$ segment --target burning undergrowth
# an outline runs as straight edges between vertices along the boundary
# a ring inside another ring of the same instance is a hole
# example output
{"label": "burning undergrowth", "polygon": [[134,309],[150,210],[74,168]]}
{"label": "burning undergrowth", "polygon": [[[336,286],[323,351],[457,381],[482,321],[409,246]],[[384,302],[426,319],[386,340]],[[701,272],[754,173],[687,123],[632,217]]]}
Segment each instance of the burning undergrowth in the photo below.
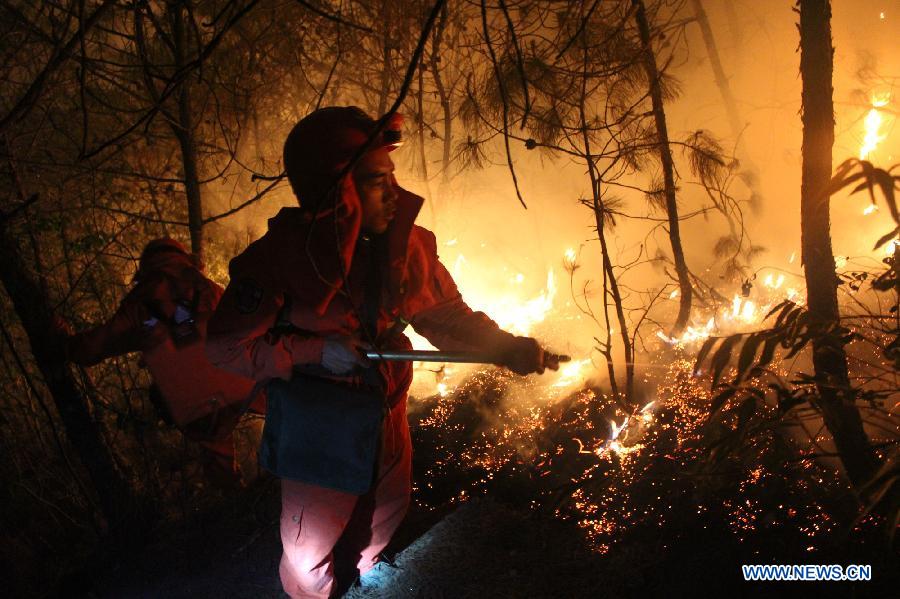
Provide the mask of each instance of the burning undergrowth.
{"label": "burning undergrowth", "polygon": [[590,385],[548,400],[534,381],[511,393],[516,378],[500,370],[480,371],[452,392],[413,401],[410,416],[416,452],[416,500],[422,509],[439,509],[483,494],[518,507],[526,507],[577,523],[591,549],[613,556],[640,546],[662,552],[709,542],[720,550],[768,560],[776,556],[813,561],[834,554],[846,563],[848,538],[874,548],[884,520],[872,515],[855,522],[859,504],[833,463],[815,458],[807,437],[794,433],[809,416],[807,407],[794,407],[790,412],[764,402],[749,409],[728,410],[710,420],[711,393],[708,376],[696,376],[693,360],[680,348],[659,357],[658,363],[670,363],[656,375],[646,377],[646,391],[652,390],[653,400],[629,409]]}

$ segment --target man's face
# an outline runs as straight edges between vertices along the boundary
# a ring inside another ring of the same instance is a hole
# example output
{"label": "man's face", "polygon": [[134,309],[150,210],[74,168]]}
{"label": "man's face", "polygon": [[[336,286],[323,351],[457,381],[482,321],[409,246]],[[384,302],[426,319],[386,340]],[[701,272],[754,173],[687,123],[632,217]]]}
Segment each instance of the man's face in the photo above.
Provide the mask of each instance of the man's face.
{"label": "man's face", "polygon": [[367,232],[377,234],[384,233],[395,214],[397,195],[393,179],[394,165],[386,148],[377,148],[367,153],[356,166],[353,172],[354,181],[362,204],[362,229]]}

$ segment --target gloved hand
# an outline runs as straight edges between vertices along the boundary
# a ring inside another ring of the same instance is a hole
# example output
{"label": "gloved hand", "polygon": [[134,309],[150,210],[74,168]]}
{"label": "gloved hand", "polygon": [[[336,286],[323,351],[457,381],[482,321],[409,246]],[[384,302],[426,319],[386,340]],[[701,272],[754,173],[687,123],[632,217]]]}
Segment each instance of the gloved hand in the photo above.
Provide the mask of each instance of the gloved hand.
{"label": "gloved hand", "polygon": [[334,374],[341,375],[349,373],[358,367],[367,368],[371,362],[359,351],[369,348],[368,344],[356,338],[344,336],[332,336],[325,340],[322,352],[321,365]]}
{"label": "gloved hand", "polygon": [[506,367],[515,373],[523,376],[532,373],[542,374],[547,366],[556,371],[559,367],[558,360],[550,364],[545,364],[545,353],[538,341],[532,338],[516,336],[502,345],[499,352],[500,360],[499,364]]}

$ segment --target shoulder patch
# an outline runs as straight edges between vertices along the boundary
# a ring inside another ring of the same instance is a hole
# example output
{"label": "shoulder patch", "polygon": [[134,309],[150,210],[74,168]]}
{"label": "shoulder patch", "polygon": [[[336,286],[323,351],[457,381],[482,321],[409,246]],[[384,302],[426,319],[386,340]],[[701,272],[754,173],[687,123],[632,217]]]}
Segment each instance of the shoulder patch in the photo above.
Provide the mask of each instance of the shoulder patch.
{"label": "shoulder patch", "polygon": [[255,312],[259,307],[264,293],[262,288],[254,279],[244,279],[237,283],[236,292],[236,306],[238,311],[243,314],[250,314]]}

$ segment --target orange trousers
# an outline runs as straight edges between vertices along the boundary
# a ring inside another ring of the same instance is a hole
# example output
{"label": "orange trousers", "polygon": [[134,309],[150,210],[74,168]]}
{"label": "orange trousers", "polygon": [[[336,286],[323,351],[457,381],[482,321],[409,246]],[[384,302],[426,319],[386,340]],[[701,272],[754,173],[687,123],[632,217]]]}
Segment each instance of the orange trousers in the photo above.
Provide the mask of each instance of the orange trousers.
{"label": "orange trousers", "polygon": [[300,482],[282,479],[281,535],[283,546],[283,554],[280,565],[280,576],[284,590],[291,598],[327,598],[335,588],[335,553],[353,560],[360,575],[372,568],[404,517],[410,502],[411,488],[411,445],[404,398],[390,411],[383,424],[382,444],[375,483],[367,494],[360,496]]}

